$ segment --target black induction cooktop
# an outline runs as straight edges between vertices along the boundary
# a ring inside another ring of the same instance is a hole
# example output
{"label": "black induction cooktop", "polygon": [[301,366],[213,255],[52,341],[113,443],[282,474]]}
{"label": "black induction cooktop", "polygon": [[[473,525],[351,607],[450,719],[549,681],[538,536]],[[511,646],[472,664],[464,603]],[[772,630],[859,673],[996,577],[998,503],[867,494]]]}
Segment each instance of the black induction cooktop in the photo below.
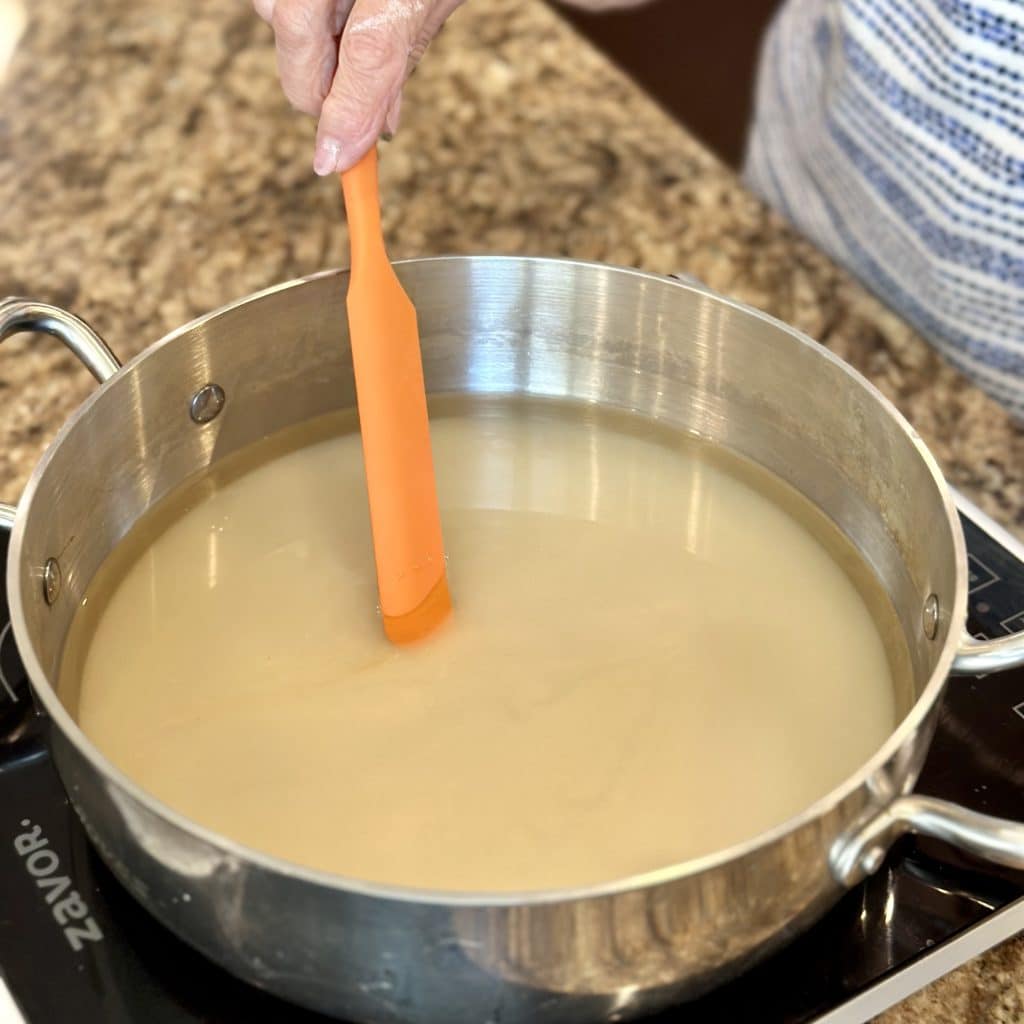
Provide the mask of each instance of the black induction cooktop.
{"label": "black induction cooktop", "polygon": [[[175,938],[135,903],[98,859],[68,804],[48,754],[46,721],[34,712],[9,626],[5,594],[0,591],[0,1024],[250,1024],[256,1020],[313,1024],[327,1019],[280,1002],[232,978]],[[659,1024],[702,1024],[743,1021],[836,1024],[865,1020],[974,955],[1024,928],[1024,874],[973,862],[928,840],[901,840],[877,874],[844,897],[817,925],[774,957],[714,993],[651,1019]],[[918,789],[996,816],[1024,819],[1024,669],[980,679],[955,679],[948,688],[941,719]],[[1024,628],[1024,550],[973,511],[963,519],[970,553],[971,631],[990,637]],[[46,837],[51,854],[31,872],[15,840],[27,834]],[[6,563],[6,537],[0,533],[0,567]]]}

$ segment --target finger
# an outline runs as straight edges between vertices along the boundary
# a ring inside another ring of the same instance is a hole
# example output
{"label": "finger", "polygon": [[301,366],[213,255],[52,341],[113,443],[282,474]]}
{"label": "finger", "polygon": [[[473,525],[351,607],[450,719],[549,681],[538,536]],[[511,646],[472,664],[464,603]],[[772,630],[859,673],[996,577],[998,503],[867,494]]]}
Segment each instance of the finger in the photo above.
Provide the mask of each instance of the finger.
{"label": "finger", "polygon": [[417,42],[412,54],[414,64],[420,60],[429,42],[440,32],[444,23],[457,8],[462,4],[465,0],[442,0],[433,4],[430,10],[427,14],[421,30],[420,38]]}
{"label": "finger", "polygon": [[253,0],[253,4],[256,12],[261,19],[270,24],[272,21],[275,4],[275,0]]}
{"label": "finger", "polygon": [[337,70],[321,111],[313,169],[321,175],[348,169],[373,145],[382,130],[387,113],[397,98],[407,74],[409,55],[415,40],[419,37],[425,15],[422,0],[356,0],[344,29],[339,48]]}
{"label": "finger", "polygon": [[285,95],[296,109],[314,115],[318,115],[335,73],[337,57],[337,36],[352,5],[352,0],[276,0],[273,4],[272,23],[275,34],[279,75]]}
{"label": "finger", "polygon": [[[408,56],[404,81],[409,78],[422,58],[430,42],[440,31],[446,19],[465,0],[446,0],[431,9]],[[401,88],[387,111],[383,127],[383,137],[389,140],[397,133],[402,105],[402,93]]]}
{"label": "finger", "polygon": [[319,175],[346,170],[370,148],[381,134],[392,135],[397,129],[401,105],[401,90],[407,77],[444,21],[463,0],[442,0],[427,7],[422,0],[357,0],[346,25],[339,50],[338,68],[329,94],[325,100],[318,129],[314,169]]}
{"label": "finger", "polygon": [[[410,51],[407,61],[405,80],[409,78],[424,55],[429,44],[440,31],[449,15],[465,0],[445,0],[431,9]],[[384,121],[384,135],[389,139],[394,136],[398,129],[402,103],[402,92],[401,89],[389,108]]]}

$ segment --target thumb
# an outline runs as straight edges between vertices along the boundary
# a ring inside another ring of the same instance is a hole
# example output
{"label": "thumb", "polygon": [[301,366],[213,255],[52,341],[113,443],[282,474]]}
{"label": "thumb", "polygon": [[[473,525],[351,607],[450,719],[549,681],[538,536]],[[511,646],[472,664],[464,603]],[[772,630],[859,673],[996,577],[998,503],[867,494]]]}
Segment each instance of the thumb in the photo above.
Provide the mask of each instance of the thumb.
{"label": "thumb", "polygon": [[382,131],[387,113],[396,103],[410,66],[410,55],[426,19],[426,4],[421,0],[356,0],[344,29],[339,47],[338,66],[330,91],[323,103],[317,133],[314,169],[319,176],[347,170],[373,145]]}

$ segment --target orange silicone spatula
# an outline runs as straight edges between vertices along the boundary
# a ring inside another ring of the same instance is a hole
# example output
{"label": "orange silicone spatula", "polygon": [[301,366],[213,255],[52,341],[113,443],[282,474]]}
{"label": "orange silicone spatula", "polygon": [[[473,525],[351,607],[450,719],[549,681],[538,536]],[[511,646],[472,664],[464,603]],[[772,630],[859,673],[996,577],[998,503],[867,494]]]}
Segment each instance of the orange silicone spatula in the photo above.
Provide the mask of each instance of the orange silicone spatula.
{"label": "orange silicone spatula", "polygon": [[387,257],[380,220],[376,148],[372,149],[353,167],[341,175],[351,243],[351,268],[347,307],[381,610],[386,634],[394,643],[411,643],[427,635],[446,618],[451,608],[435,479],[416,314]]}

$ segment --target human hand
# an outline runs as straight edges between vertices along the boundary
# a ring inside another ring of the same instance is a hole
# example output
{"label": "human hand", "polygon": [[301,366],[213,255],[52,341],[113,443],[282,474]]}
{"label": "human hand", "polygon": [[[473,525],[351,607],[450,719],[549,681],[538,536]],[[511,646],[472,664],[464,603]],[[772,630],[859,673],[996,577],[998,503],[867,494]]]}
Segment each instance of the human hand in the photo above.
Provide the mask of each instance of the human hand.
{"label": "human hand", "polygon": [[257,14],[272,26],[275,36],[279,74],[284,93],[295,108],[319,118],[313,166],[319,176],[349,169],[384,133],[393,134],[398,126],[402,86],[445,20],[464,0],[253,0]]}

